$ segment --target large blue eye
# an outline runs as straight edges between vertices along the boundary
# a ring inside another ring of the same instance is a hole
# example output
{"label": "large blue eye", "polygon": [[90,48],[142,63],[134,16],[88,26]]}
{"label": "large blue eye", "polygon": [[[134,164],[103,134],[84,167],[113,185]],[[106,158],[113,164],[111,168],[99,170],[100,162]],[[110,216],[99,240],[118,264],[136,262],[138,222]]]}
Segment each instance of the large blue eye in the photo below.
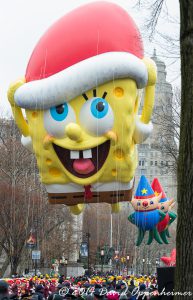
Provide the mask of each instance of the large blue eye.
{"label": "large blue eye", "polygon": [[140,206],[142,204],[139,202],[138,201],[137,206]]}
{"label": "large blue eye", "polygon": [[105,134],[107,132],[113,128],[114,122],[114,116],[113,111],[110,105],[105,99],[99,97],[95,97],[86,101],[82,107],[80,112],[79,117],[81,124],[88,133],[96,136],[100,136]]}
{"label": "large blue eye", "polygon": [[152,201],[150,201],[151,206],[153,204],[155,203]]}
{"label": "large blue eye", "polygon": [[70,123],[76,123],[76,116],[74,111],[70,104],[65,103],[60,105],[49,109],[44,112],[44,126],[46,131],[52,136],[58,138],[64,138],[65,136],[65,127]]}
{"label": "large blue eye", "polygon": [[69,104],[66,103],[62,104],[58,106],[50,108],[50,113],[53,119],[57,121],[64,121],[66,118],[68,114],[69,108],[68,110],[68,105]]}
{"label": "large blue eye", "polygon": [[105,99],[101,98],[97,98],[93,100],[91,104],[91,107],[90,107],[92,115],[98,119],[100,119],[106,116],[108,112],[108,107],[109,109],[108,103]]}

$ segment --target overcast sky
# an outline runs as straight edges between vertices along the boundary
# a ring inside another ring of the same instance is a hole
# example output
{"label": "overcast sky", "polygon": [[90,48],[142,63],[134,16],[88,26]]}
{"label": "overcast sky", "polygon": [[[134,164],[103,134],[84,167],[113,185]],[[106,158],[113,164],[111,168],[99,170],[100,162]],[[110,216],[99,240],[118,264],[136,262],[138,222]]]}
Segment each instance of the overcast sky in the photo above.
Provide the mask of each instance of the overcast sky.
{"label": "overcast sky", "polygon": [[[34,47],[41,36],[50,25],[56,20],[69,11],[78,6],[85,3],[98,1],[96,0],[0,0],[0,83],[0,114],[10,112],[10,108],[6,96],[6,92],[10,83],[20,77],[24,76],[28,60]],[[133,0],[110,0],[113,2],[123,5],[129,12],[134,19],[138,26],[142,29],[143,24],[148,15],[144,9],[139,10],[133,5],[137,2]],[[168,67],[168,80],[173,82],[175,84],[179,84],[179,77],[175,75],[179,75],[179,62],[173,64],[171,60],[164,57],[159,57],[165,60]],[[175,18],[179,18],[179,9],[178,0],[166,0],[169,14]],[[159,30],[165,34],[178,30],[176,24],[169,24],[166,19],[160,19]],[[162,51],[157,44],[151,43],[147,40],[144,40],[146,53],[149,55],[153,52],[153,48],[156,47],[158,56]],[[142,0],[140,2],[146,2],[148,1]]]}

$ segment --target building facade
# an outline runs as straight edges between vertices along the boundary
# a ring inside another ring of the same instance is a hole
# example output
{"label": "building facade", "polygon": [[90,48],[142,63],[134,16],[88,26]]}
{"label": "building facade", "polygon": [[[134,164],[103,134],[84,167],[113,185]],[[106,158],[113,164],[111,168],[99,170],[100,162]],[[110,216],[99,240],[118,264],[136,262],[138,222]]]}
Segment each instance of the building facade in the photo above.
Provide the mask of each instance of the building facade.
{"label": "building facade", "polygon": [[[168,197],[172,197],[176,198],[177,183],[175,171],[175,164],[174,160],[171,155],[165,151],[164,142],[164,134],[168,135],[167,136],[167,143],[170,143],[175,150],[176,144],[174,136],[172,133],[172,127],[168,126],[167,132],[165,123],[172,119],[172,100],[173,96],[172,85],[166,81],[166,67],[163,61],[159,60],[156,54],[155,50],[152,58],[155,62],[157,67],[157,81],[155,95],[155,103],[152,122],[154,127],[153,132],[149,138],[142,144],[138,146],[138,159],[139,163],[138,168],[136,172],[136,185],[141,175],[145,175],[152,183],[153,178],[157,177],[162,185]],[[141,105],[142,107],[143,100]],[[166,121],[164,120],[166,117]]]}

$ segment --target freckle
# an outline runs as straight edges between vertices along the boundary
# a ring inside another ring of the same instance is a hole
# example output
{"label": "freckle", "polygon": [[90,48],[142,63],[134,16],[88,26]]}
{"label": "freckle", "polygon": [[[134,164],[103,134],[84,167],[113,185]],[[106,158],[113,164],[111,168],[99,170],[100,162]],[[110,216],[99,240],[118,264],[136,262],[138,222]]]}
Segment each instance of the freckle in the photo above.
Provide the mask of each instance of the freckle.
{"label": "freckle", "polygon": [[113,177],[117,176],[117,170],[116,169],[112,169],[112,176],[115,176]]}
{"label": "freckle", "polygon": [[119,98],[123,97],[124,93],[124,89],[120,87],[116,87],[114,90],[114,95]]}
{"label": "freckle", "polygon": [[49,165],[51,165],[52,161],[51,159],[47,158],[46,160],[46,164]]}
{"label": "freckle", "polygon": [[50,176],[51,175],[55,177],[59,177],[61,175],[61,171],[56,168],[53,168],[49,169]]}
{"label": "freckle", "polygon": [[38,117],[38,112],[32,112],[32,118],[34,118],[34,119]]}
{"label": "freckle", "polygon": [[117,160],[123,160],[125,155],[124,156],[124,152],[120,149],[118,149],[114,151],[114,155]]}

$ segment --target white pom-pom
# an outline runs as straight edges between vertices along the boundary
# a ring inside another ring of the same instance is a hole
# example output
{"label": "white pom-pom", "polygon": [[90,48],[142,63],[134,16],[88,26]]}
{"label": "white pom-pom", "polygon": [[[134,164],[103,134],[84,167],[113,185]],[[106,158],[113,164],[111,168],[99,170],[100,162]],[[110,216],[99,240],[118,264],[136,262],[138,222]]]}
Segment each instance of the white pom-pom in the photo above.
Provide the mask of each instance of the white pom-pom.
{"label": "white pom-pom", "polygon": [[147,124],[144,123],[140,121],[140,116],[136,116],[136,122],[135,120],[136,126],[135,124],[134,139],[136,144],[140,144],[142,143],[149,137],[153,130],[153,126],[152,122],[150,122]]}
{"label": "white pom-pom", "polygon": [[22,135],[21,140],[22,145],[31,152],[33,152],[33,149],[31,137],[29,136],[26,137]]}

